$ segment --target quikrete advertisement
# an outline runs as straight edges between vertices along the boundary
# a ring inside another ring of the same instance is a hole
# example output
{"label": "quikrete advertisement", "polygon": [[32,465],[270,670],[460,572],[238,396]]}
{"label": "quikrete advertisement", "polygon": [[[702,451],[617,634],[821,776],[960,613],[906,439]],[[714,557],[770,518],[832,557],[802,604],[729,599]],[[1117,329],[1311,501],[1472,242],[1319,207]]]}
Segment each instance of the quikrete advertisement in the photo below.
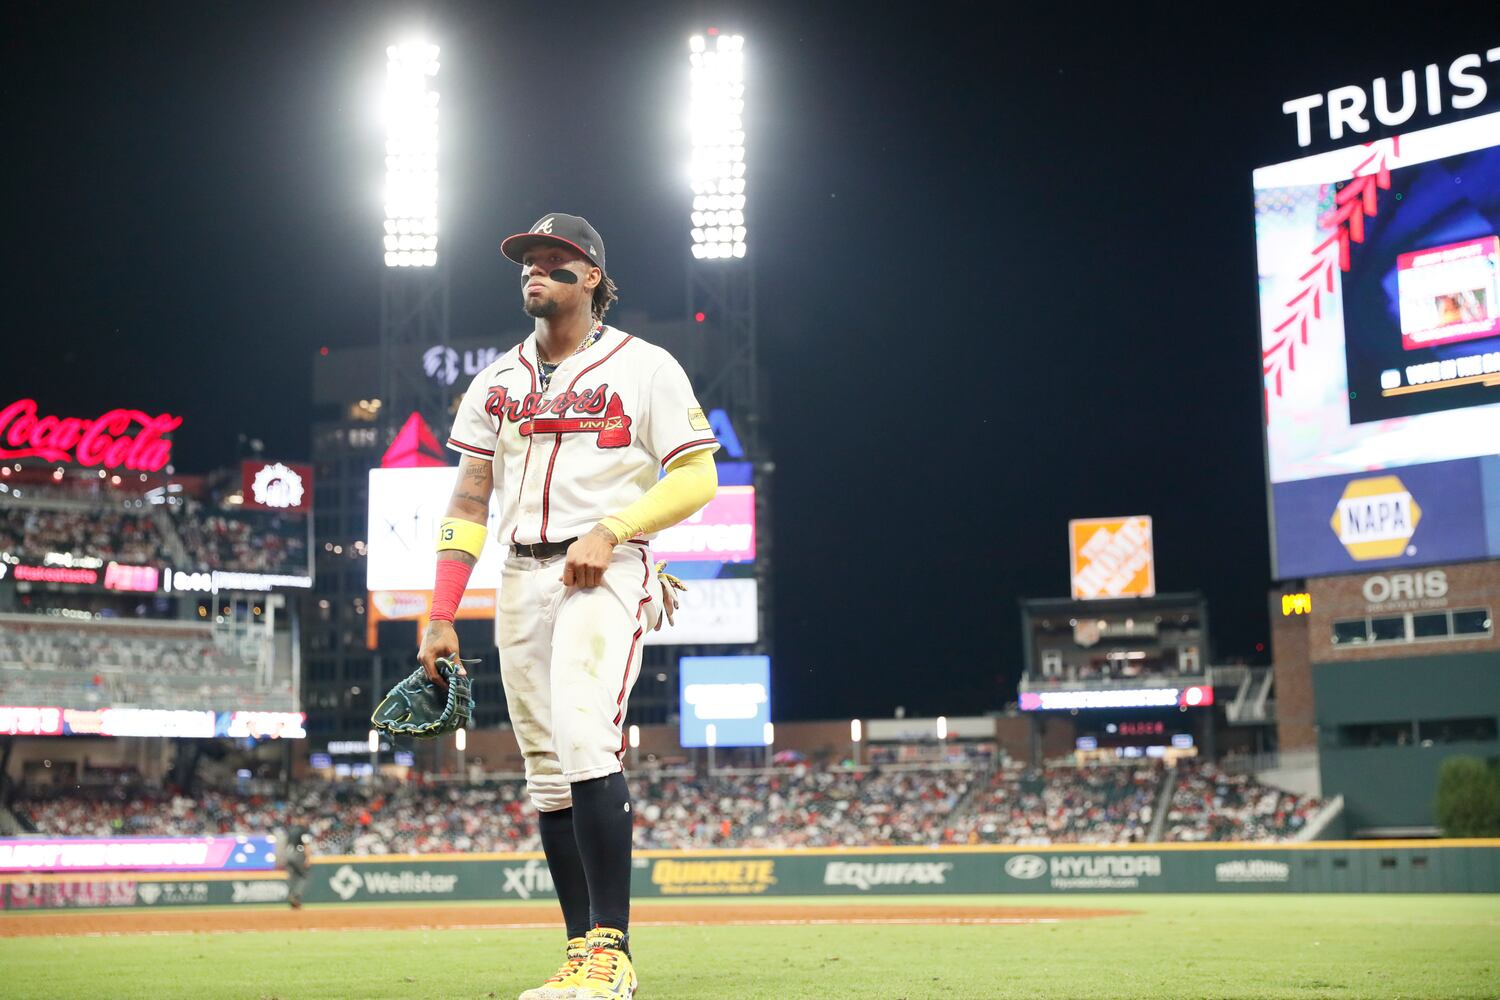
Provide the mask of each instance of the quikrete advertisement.
{"label": "quikrete advertisement", "polygon": [[776,859],[704,860],[657,859],[652,864],[650,874],[652,886],[663,896],[703,895],[744,895],[765,893],[777,886]]}

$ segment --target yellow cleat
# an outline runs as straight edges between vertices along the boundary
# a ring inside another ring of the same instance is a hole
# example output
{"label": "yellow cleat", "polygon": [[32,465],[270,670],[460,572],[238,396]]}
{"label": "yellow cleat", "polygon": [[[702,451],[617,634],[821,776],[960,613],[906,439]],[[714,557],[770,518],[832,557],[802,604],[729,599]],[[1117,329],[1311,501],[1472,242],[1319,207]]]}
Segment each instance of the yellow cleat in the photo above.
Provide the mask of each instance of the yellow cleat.
{"label": "yellow cleat", "polygon": [[573,995],[576,1000],[631,1000],[639,985],[630,957],[624,949],[625,935],[616,929],[599,927],[591,931],[587,940],[588,956],[577,980],[577,990]]}
{"label": "yellow cleat", "polygon": [[519,995],[518,1000],[572,1000],[578,995],[577,990],[581,976],[590,956],[585,938],[579,937],[568,940],[565,963],[539,987],[526,990]]}

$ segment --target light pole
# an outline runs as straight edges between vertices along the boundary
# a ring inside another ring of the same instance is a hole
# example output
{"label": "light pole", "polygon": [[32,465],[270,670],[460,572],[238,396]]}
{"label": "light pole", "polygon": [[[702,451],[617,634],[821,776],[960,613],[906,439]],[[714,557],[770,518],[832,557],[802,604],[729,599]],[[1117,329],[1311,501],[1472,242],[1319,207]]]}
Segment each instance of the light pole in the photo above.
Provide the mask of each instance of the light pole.
{"label": "light pole", "polygon": [[772,763],[774,736],[774,724],[768,720],[763,726],[764,756],[764,765],[767,769],[771,769]]}
{"label": "light pole", "polygon": [[856,766],[859,766],[861,762],[860,745],[862,738],[862,724],[860,719],[852,719],[850,725],[850,733],[852,757]]}
{"label": "light pole", "polygon": [[459,774],[464,784],[468,785],[468,780],[465,765],[465,753],[467,742],[465,728],[460,728],[455,731],[455,745],[457,753]]}
{"label": "light pole", "polygon": [[378,730],[373,729],[369,729],[367,739],[367,745],[370,753],[371,775],[372,781],[378,771],[379,748],[380,743]]}
{"label": "light pole", "polygon": [[640,730],[638,725],[633,724],[628,727],[628,739],[631,752],[631,765],[633,769],[638,767],[640,739]]}
{"label": "light pole", "polygon": [[708,771],[711,776],[715,771],[716,763],[715,752],[717,736],[716,724],[708,723],[705,729],[705,740],[708,752]]}

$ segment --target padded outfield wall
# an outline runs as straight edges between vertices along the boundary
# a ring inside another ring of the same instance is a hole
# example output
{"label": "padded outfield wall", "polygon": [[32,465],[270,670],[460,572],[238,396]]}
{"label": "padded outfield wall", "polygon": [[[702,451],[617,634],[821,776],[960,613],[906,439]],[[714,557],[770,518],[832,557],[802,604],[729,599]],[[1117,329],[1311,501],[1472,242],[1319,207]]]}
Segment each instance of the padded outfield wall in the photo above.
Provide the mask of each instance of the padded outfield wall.
{"label": "padded outfield wall", "polygon": [[[1012,847],[782,851],[638,852],[632,886],[637,898],[772,897],[776,896],[1000,893],[1070,895],[1099,893],[1346,892],[1500,892],[1500,840],[1322,842],[1314,845],[1265,844]],[[541,853],[316,858],[306,900],[313,904],[551,899],[556,897]],[[41,909],[286,904],[283,872],[148,874],[110,873],[0,875],[0,909],[30,912]]]}

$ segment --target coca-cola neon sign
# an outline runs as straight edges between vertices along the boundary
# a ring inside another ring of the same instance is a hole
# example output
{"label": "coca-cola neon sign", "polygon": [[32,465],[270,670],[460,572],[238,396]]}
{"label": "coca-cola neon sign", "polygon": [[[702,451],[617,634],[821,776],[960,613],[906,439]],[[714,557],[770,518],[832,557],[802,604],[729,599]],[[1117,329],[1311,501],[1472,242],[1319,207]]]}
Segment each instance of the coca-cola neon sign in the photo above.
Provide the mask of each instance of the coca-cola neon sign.
{"label": "coca-cola neon sign", "polygon": [[[160,471],[170,462],[171,441],[162,436],[181,426],[182,418],[163,413],[155,416],[133,409],[113,409],[92,420],[72,417],[38,416],[38,403],[31,399],[20,399],[0,410],[0,460],[38,457],[50,462],[71,462],[88,467],[119,468],[137,471]],[[138,426],[140,430],[131,437],[128,433]]]}

